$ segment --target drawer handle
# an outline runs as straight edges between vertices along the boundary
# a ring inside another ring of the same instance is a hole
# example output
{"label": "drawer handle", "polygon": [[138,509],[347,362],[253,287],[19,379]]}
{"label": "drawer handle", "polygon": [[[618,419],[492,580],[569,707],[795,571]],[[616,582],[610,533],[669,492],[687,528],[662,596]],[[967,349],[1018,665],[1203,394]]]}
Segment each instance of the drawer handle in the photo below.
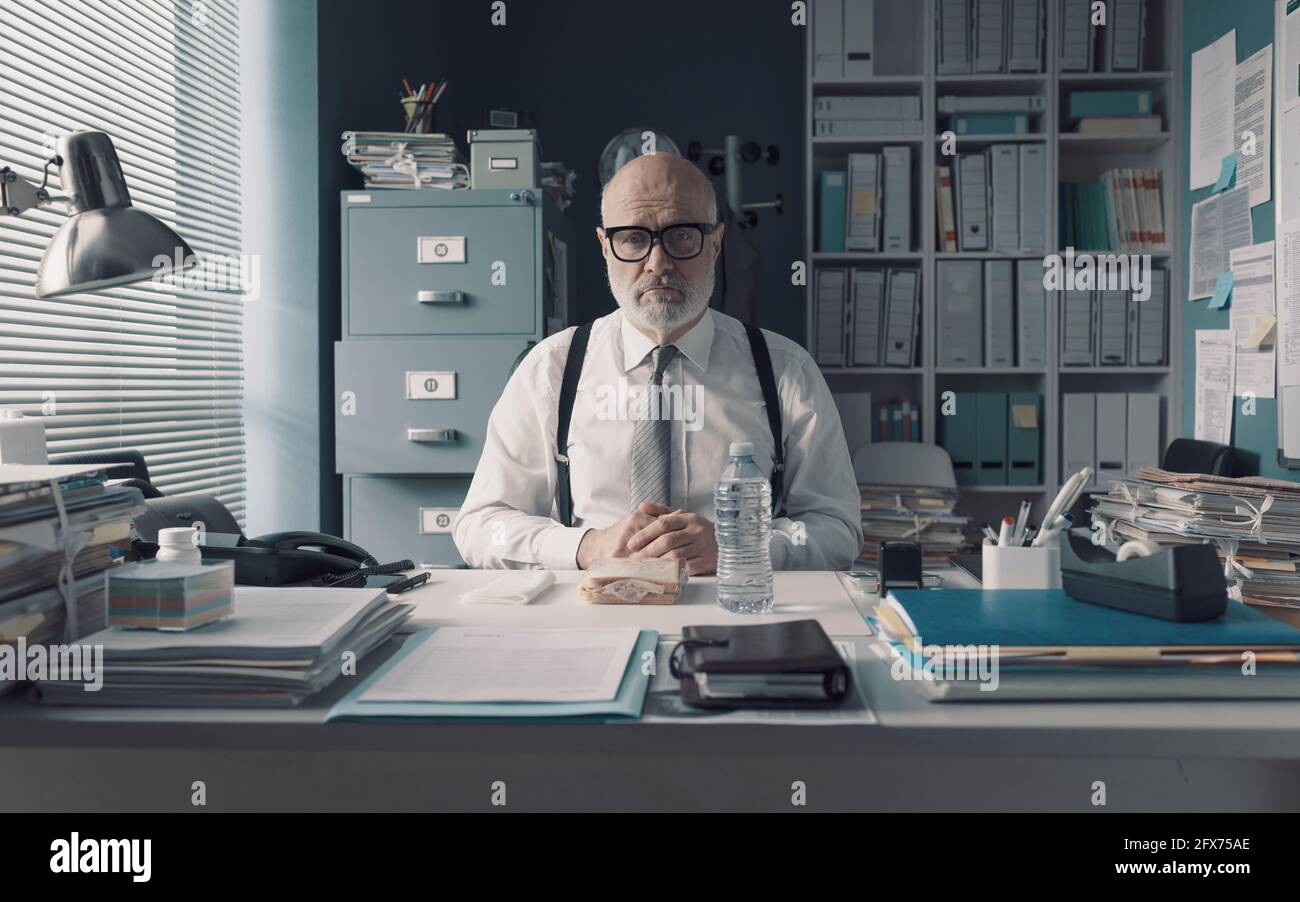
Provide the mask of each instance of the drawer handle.
{"label": "drawer handle", "polygon": [[457,439],[457,430],[453,428],[407,428],[407,441],[419,443],[442,444],[454,443]]}
{"label": "drawer handle", "polygon": [[465,303],[465,292],[458,290],[419,290],[417,294],[417,302],[422,304],[431,303]]}

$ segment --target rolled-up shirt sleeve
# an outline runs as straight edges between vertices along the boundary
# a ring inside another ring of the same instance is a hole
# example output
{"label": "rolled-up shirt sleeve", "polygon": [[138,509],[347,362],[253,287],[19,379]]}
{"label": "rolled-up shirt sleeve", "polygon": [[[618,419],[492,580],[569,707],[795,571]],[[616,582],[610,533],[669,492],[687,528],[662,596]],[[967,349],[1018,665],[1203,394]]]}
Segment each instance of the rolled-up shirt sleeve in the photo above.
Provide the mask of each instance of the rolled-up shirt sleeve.
{"label": "rolled-up shirt sleeve", "polygon": [[783,400],[785,429],[785,516],[773,520],[771,555],[774,569],[842,570],[850,568],[860,553],[863,540],[858,489],[839,413],[826,382],[810,356],[805,353],[782,374],[779,393]]}
{"label": "rolled-up shirt sleeve", "polygon": [[490,416],[483,451],[465,500],[453,527],[453,538],[462,557],[471,567],[517,569],[541,568],[551,570],[577,569],[576,552],[586,527],[564,527],[555,516],[556,467],[554,459],[556,414],[554,359],[545,342],[533,350],[515,370]]}

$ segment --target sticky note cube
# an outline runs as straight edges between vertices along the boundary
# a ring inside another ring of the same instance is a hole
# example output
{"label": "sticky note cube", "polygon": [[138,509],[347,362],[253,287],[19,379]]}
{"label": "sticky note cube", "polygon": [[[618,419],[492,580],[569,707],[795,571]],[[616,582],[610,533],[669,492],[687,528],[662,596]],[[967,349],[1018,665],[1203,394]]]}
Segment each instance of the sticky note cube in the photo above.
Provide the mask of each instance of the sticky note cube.
{"label": "sticky note cube", "polygon": [[107,620],[109,627],[183,631],[231,616],[233,612],[234,563],[230,561],[197,564],[149,561],[110,570],[107,583]]}

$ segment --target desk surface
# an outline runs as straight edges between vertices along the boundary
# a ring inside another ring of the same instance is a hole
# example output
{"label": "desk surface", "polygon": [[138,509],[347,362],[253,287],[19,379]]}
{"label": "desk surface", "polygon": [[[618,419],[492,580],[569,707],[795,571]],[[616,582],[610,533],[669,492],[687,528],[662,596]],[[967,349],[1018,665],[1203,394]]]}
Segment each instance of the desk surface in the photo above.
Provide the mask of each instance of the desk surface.
{"label": "desk surface", "polygon": [[[0,789],[6,754],[25,750],[126,750],[280,751],[470,756],[510,753],[570,762],[592,754],[638,757],[652,767],[685,749],[717,756],[752,755],[757,748],[769,756],[835,756],[859,762],[865,757],[916,770],[916,779],[933,780],[934,768],[973,767],[982,760],[1000,776],[968,777],[972,780],[1019,780],[1024,763],[1034,759],[1073,760],[1075,768],[1096,759],[1159,759],[1172,768],[1167,779],[1180,786],[1188,759],[1205,759],[1287,768],[1283,795],[1254,773],[1242,777],[1243,785],[1292,807],[1300,807],[1300,702],[928,703],[910,685],[893,680],[861,615],[872,599],[851,597],[833,572],[779,572],[775,619],[818,618],[833,637],[855,642],[859,682],[875,715],[876,723],[827,726],[683,724],[564,725],[325,723],[329,707],[355,684],[345,678],[301,707],[289,710],[76,708],[34,705],[15,695],[0,700]],[[417,605],[411,628],[453,624],[525,624],[549,627],[608,625],[653,627],[671,639],[687,624],[754,621],[756,617],[731,614],[715,606],[711,579],[692,580],[681,603],[671,606],[588,605],[577,598],[576,573],[559,574],[557,584],[530,606],[463,605],[458,594],[499,576],[491,572],[435,571],[432,582],[403,598]],[[405,637],[399,636],[366,658],[358,675],[363,678],[398,648]],[[947,784],[947,793],[979,792],[981,787]],[[1222,804],[1219,796],[1200,798],[1203,806]],[[950,577],[961,585],[964,573]]]}

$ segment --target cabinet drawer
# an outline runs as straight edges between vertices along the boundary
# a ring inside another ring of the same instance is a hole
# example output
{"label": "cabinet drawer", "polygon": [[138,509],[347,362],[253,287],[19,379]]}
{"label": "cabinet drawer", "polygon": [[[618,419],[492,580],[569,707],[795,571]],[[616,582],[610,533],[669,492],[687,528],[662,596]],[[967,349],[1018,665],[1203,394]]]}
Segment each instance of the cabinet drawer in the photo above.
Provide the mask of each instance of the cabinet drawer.
{"label": "cabinet drawer", "polygon": [[489,416],[504,387],[513,363],[532,343],[522,339],[466,339],[418,341],[350,341],[335,343],[335,392],[336,472],[367,474],[472,474],[482,451]]}
{"label": "cabinet drawer", "polygon": [[345,335],[356,336],[459,334],[464,335],[530,335],[536,333],[538,321],[535,249],[540,213],[531,205],[513,206],[446,206],[349,209],[346,222]]}
{"label": "cabinet drawer", "polygon": [[344,505],[346,538],[366,549],[383,563],[408,558],[418,565],[465,566],[451,536],[451,525],[463,502],[470,483],[469,478],[378,477],[350,475],[344,477]]}

